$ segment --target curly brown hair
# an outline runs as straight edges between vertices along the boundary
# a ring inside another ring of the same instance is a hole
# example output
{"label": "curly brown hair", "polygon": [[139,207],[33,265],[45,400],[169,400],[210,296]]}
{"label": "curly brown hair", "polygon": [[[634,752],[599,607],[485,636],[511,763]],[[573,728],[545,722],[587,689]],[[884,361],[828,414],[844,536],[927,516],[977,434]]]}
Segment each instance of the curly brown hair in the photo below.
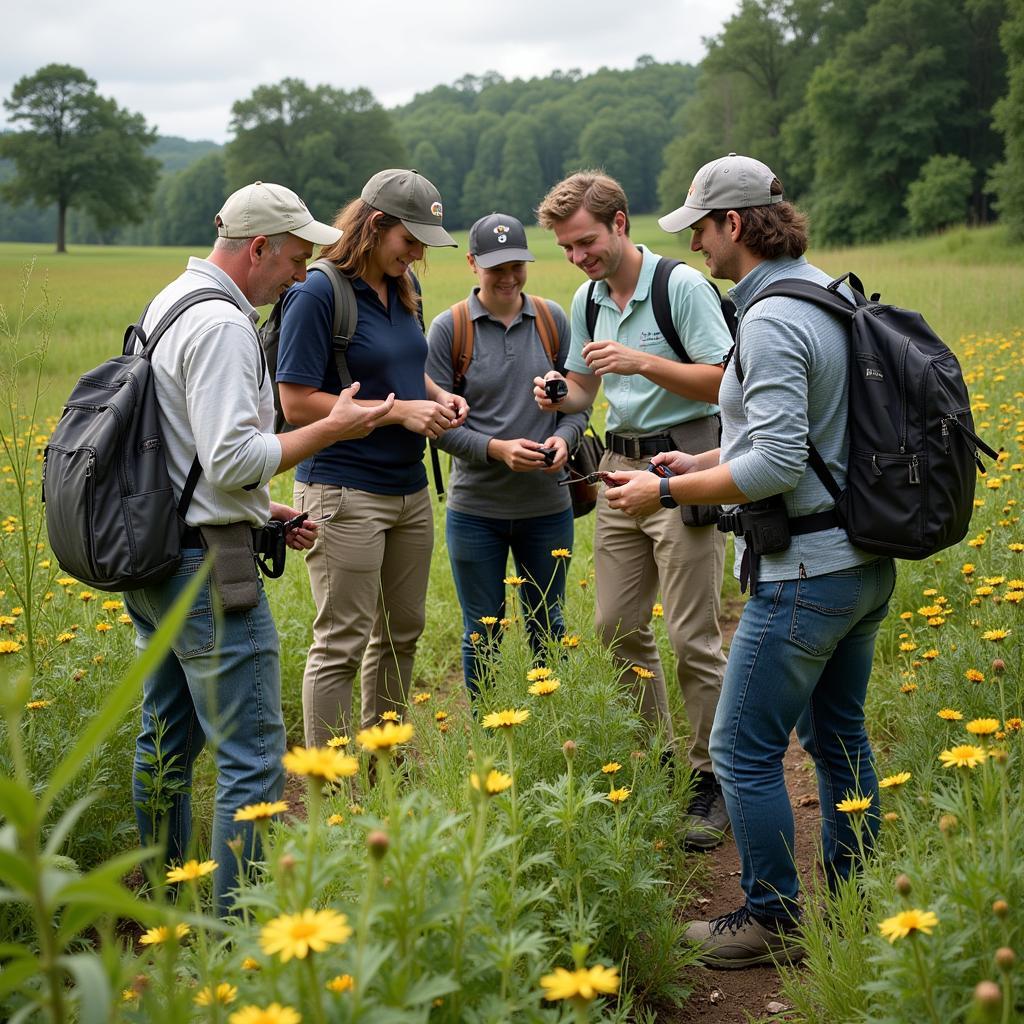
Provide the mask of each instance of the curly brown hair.
{"label": "curly brown hair", "polygon": [[[338,212],[332,224],[343,232],[341,239],[321,249],[320,257],[333,261],[345,277],[364,277],[369,267],[371,258],[385,231],[402,222],[398,218],[376,210],[357,197]],[[391,278],[396,287],[399,300],[404,308],[414,315],[418,315],[421,300],[409,274],[404,274],[397,278]],[[377,219],[373,219],[373,214],[378,214]]]}

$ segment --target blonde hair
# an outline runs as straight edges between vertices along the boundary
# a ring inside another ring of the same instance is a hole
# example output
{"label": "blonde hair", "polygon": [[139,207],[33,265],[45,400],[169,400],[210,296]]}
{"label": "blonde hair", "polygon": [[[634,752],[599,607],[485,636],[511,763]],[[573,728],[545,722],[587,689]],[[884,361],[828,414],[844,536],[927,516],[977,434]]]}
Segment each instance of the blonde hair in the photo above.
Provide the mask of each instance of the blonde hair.
{"label": "blonde hair", "polygon": [[616,214],[620,211],[625,215],[625,233],[629,235],[630,225],[627,196],[618,181],[599,170],[582,170],[571,175],[552,187],[542,201],[537,210],[538,223],[546,229],[552,229],[556,224],[569,218],[582,207],[607,227],[611,227]]}
{"label": "blonde hair", "polygon": [[[392,215],[381,213],[357,197],[340,210],[334,220],[333,225],[344,233],[339,240],[321,250],[320,257],[333,261],[345,277],[364,277],[369,267],[373,254],[380,243],[383,233],[401,221]],[[392,279],[395,283],[399,300],[408,312],[418,316],[421,300],[408,273]],[[372,219],[374,214],[379,214],[376,220]]]}

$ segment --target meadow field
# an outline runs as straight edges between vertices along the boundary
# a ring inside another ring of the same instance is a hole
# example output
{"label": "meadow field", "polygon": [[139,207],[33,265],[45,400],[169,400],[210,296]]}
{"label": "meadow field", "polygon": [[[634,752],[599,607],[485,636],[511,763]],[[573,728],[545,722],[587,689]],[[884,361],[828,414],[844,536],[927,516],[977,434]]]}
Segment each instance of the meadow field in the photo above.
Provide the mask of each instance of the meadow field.
{"label": "meadow field", "polygon": [[[62,573],[47,549],[39,497],[40,455],[67,393],[79,374],[119,349],[125,327],[196,250],[75,247],[60,257],[39,246],[0,243],[0,710],[0,1017],[20,1020],[313,1022],[669,1020],[688,995],[692,954],[679,939],[707,868],[675,842],[690,780],[659,769],[660,740],[647,736],[592,628],[592,516],[578,521],[569,572],[568,643],[552,645],[546,666],[561,685],[546,695],[528,692],[531,663],[510,585],[501,649],[482,711],[530,711],[518,725],[488,731],[467,711],[459,670],[460,617],[444,546],[443,504],[435,503],[435,547],[424,633],[400,761],[386,742],[361,751],[346,738],[343,777],[323,791],[316,778],[289,782],[288,809],[259,824],[268,837],[265,870],[243,892],[241,918],[223,926],[205,914],[203,861],[213,783],[209,756],[198,764],[195,810],[198,862],[174,899],[165,868],[138,853],[129,784],[143,659],[117,595],[93,593]],[[1021,648],[1024,558],[1024,249],[1010,245],[997,227],[811,255],[813,261],[836,275],[852,269],[888,302],[921,310],[962,359],[979,433],[1002,454],[978,484],[972,530],[961,544],[921,563],[902,562],[889,616],[880,633],[868,720],[885,785],[880,843],[859,878],[832,894],[808,881],[804,967],[782,970],[790,1020],[899,1022],[1021,1019],[1024,876],[1024,716]],[[267,584],[281,638],[285,714],[291,741],[301,743],[301,678],[313,615],[305,569],[294,555],[283,578]],[[422,278],[427,321],[469,291],[464,233],[458,250],[431,250]],[[545,232],[533,229],[529,290],[567,304],[582,278]],[[699,266],[685,239],[663,235],[652,218],[636,218],[632,238]],[[275,948],[267,936],[306,912],[315,951]],[[175,780],[155,765],[151,806],[157,810]],[[730,575],[724,585],[727,614],[736,617],[742,600]],[[273,484],[274,496],[288,501],[292,483],[287,473]],[[678,734],[687,729],[678,694],[671,693]],[[173,619],[147,659],[171,639]],[[378,784],[370,788],[368,764],[376,758]]]}

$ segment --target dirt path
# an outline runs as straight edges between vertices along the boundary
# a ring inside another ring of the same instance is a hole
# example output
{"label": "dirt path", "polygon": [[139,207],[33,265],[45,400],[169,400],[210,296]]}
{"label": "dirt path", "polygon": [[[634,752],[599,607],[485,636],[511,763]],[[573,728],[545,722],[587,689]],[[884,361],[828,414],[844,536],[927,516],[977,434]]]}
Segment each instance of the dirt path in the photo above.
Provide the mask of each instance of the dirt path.
{"label": "dirt path", "polygon": [[[774,968],[717,971],[695,967],[685,980],[694,988],[691,997],[680,1010],[659,1017],[668,1024],[745,1024],[749,1021],[778,1015],[776,1019],[785,1020],[785,1006],[779,994],[779,977]],[[802,877],[810,877],[819,827],[819,804],[814,776],[807,756],[793,735],[784,762],[784,771],[796,822],[796,861]],[[707,887],[686,911],[689,917],[704,919],[731,912],[742,904],[742,895],[739,885],[739,858],[731,837],[720,847],[708,855]]]}

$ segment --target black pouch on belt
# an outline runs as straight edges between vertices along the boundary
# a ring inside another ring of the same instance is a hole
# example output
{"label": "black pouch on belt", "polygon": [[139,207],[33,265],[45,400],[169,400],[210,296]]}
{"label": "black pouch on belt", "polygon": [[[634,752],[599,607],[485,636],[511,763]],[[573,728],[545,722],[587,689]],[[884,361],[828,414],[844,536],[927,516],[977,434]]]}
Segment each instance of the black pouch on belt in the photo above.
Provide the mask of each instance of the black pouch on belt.
{"label": "black pouch on belt", "polygon": [[[678,450],[691,454],[697,454],[708,451],[719,446],[721,433],[721,419],[716,413],[712,415],[669,428],[669,433]],[[684,505],[679,508],[683,524],[689,527],[703,527],[717,525],[722,510],[720,505]]]}
{"label": "black pouch on belt", "polygon": [[199,527],[210,555],[212,566],[212,578],[224,612],[237,612],[249,610],[257,606],[260,599],[260,586],[254,552],[252,527],[245,522],[225,525]]}

